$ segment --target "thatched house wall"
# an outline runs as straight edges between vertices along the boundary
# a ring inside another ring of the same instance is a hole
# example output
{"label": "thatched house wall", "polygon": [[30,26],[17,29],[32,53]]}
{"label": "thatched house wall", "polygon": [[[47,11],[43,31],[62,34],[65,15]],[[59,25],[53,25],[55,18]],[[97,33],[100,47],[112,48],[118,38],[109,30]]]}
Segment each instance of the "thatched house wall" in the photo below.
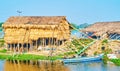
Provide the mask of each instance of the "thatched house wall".
{"label": "thatched house wall", "polygon": [[[52,44],[56,45],[60,45],[61,42],[69,39],[70,37],[70,30],[68,21],[67,21],[65,16],[12,16],[14,17],[10,17],[3,25],[5,35],[4,38],[6,43],[10,45],[15,46],[19,45],[21,46],[26,44],[27,46],[27,44],[31,45],[36,42],[36,46],[38,46],[39,42],[44,46],[49,43],[50,45],[52,41],[53,42]],[[13,44],[17,44],[18,45],[13,45]]]}
{"label": "thatched house wall", "polygon": [[92,32],[94,34],[92,35],[98,36],[102,36],[104,34],[109,34],[107,35],[114,34],[120,34],[120,22],[98,22],[82,30],[84,32],[89,32],[87,33]]}

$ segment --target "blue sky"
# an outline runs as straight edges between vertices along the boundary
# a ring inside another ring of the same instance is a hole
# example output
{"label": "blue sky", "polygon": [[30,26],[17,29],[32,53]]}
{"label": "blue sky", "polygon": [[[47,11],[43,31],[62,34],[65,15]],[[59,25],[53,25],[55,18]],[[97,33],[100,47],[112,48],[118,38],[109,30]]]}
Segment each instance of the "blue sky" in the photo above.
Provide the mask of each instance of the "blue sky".
{"label": "blue sky", "polygon": [[96,22],[111,21],[120,21],[120,0],[1,0],[0,3],[1,3],[0,6],[0,22],[4,22],[5,21],[11,16],[18,16],[18,13],[15,11],[19,10],[22,11],[22,16],[67,16],[68,21],[73,23],[78,24],[87,23],[92,24]]}

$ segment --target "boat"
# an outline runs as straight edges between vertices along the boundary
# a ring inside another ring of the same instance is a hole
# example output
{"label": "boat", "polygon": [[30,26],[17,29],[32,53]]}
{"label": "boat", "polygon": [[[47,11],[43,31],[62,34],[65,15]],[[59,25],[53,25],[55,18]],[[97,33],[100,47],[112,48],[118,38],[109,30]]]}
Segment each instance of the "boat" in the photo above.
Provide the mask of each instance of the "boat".
{"label": "boat", "polygon": [[79,57],[67,59],[62,59],[63,63],[73,63],[86,62],[97,61],[101,61],[103,56],[103,54],[101,54],[96,56],[90,57]]}

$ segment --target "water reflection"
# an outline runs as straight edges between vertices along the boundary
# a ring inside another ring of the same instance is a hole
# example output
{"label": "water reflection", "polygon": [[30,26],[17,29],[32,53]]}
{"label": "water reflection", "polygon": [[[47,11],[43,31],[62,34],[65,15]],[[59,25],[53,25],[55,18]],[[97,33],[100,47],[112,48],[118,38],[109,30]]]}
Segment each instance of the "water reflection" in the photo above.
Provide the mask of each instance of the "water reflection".
{"label": "water reflection", "polygon": [[44,61],[28,61],[30,60],[26,61],[20,61],[14,60],[16,61],[5,61],[4,67],[4,71],[69,71],[69,69],[61,63],[60,62],[56,62]]}
{"label": "water reflection", "polygon": [[[73,63],[65,64],[58,62],[44,61],[28,61],[30,60],[26,61],[20,61],[14,60],[16,61],[0,61],[0,66],[1,64],[0,69],[0,71],[115,71],[120,71],[120,66],[116,66],[113,64],[103,64],[103,62],[91,62],[77,63]],[[3,66],[4,66],[4,70],[3,70]]]}
{"label": "water reflection", "polygon": [[120,71],[120,66],[115,66],[115,65],[111,63],[112,64],[105,64],[101,61],[99,62],[91,62],[77,63],[65,64],[65,66],[67,66],[70,70],[71,71]]}

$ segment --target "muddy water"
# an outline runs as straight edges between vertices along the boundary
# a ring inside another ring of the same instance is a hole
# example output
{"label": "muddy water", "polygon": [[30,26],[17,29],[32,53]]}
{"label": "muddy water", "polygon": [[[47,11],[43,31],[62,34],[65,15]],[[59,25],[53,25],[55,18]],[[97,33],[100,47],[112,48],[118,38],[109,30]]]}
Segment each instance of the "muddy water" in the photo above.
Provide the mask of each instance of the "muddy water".
{"label": "muddy water", "polygon": [[60,62],[56,62],[44,61],[5,61],[4,66],[4,71],[69,71],[69,69],[61,63]]}
{"label": "muddy water", "polygon": [[77,63],[73,63],[65,64],[58,62],[43,61],[1,61],[0,59],[0,71],[120,71],[120,66],[116,66],[113,64],[103,64],[103,62],[91,62]]}

